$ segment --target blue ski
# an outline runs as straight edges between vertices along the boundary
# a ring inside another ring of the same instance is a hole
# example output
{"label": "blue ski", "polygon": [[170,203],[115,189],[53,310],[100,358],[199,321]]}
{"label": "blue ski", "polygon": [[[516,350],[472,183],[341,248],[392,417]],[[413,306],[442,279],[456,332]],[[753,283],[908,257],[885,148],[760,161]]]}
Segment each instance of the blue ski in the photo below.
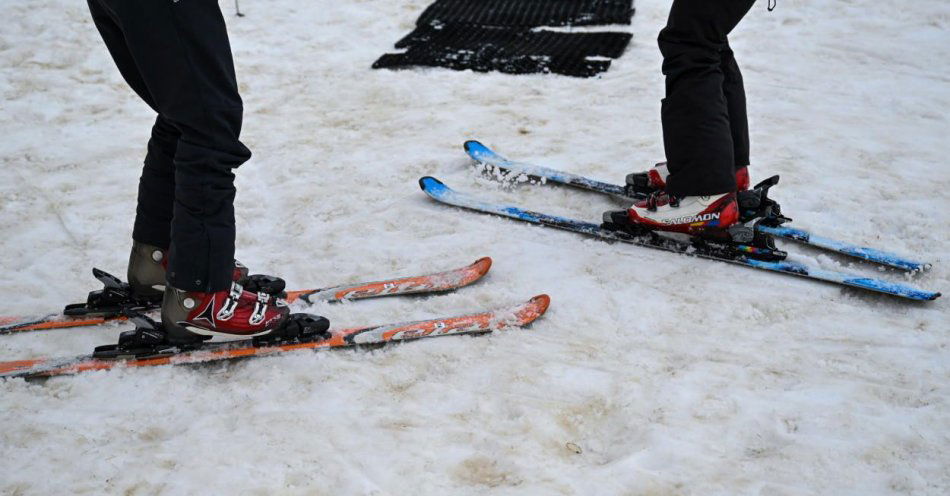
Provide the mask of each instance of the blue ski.
{"label": "blue ski", "polygon": [[754,268],[804,277],[915,300],[935,300],[941,293],[923,290],[902,284],[858,275],[825,270],[786,260],[768,261],[750,257],[752,253],[759,257],[769,250],[748,246],[724,246],[695,241],[682,241],[657,234],[634,236],[621,232],[607,230],[593,223],[525,210],[515,206],[496,204],[454,191],[436,178],[427,176],[420,179],[419,184],[423,191],[432,198],[442,203],[470,210],[497,215],[538,225],[556,228],[590,236],[607,241],[621,242],[693,256],[732,263]]}
{"label": "blue ski", "polygon": [[[548,181],[593,192],[637,199],[628,195],[624,186],[612,184],[541,166],[509,160],[477,141],[471,140],[464,144],[465,150],[471,158],[479,162],[497,168],[505,173],[524,174],[535,180],[542,182]],[[922,271],[930,268],[931,264],[916,261],[891,253],[816,235],[805,230],[783,226],[775,227],[757,225],[755,229],[775,236],[800,242],[808,245],[853,257],[866,261],[908,271]]]}

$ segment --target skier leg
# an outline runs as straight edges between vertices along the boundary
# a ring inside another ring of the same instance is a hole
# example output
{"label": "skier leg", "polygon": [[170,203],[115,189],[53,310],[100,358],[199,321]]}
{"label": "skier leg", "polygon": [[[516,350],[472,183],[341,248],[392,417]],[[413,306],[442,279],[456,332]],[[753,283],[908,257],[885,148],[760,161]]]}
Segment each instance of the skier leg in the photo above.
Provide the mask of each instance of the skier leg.
{"label": "skier leg", "polygon": [[747,191],[750,187],[750,176],[748,167],[750,163],[750,146],[748,120],[746,108],[746,98],[742,76],[732,50],[727,41],[725,47],[721,52],[721,68],[724,76],[723,91],[728,107],[730,129],[732,138],[734,161],[734,174],[737,184],[737,191]]}
{"label": "skier leg", "polygon": [[662,118],[665,148],[668,161],[669,176],[666,181],[666,191],[680,197],[729,193],[736,191],[736,180],[733,171],[735,162],[728,106],[724,92],[725,77],[722,70],[722,51],[726,44],[727,36],[751,7],[755,0],[674,0],[667,25],[661,32],[658,39],[660,49],[664,57],[663,72],[666,76],[666,96],[662,103]]}
{"label": "skier leg", "polygon": [[133,244],[128,267],[128,280],[134,294],[139,297],[160,298],[165,286],[168,249],[171,243],[170,235],[175,195],[175,174],[174,157],[180,135],[179,131],[160,115],[156,119],[148,145],[148,149],[139,183],[137,208],[133,232]]}
{"label": "skier leg", "polygon": [[[140,300],[160,300],[165,283],[165,270],[166,256],[169,245],[175,186],[174,177],[174,157],[180,132],[159,114],[154,125],[138,188],[138,199],[133,234],[133,246],[131,250],[127,276],[133,295]],[[136,94],[151,107],[157,111],[155,101],[130,51],[117,14],[106,4],[99,0],[87,0],[93,20],[115,63],[123,77]]]}
{"label": "skier leg", "polygon": [[[282,330],[289,314],[287,307],[270,295],[246,291],[235,281],[234,251],[235,225],[233,201],[236,193],[232,170],[250,159],[250,152],[239,140],[243,109],[237,86],[225,23],[217,3],[208,1],[168,2],[164,0],[143,0],[132,3],[121,0],[90,0],[98,3],[124,39],[126,49],[148,91],[147,100],[159,113],[150,147],[150,158],[141,186],[160,182],[163,186],[154,203],[144,202],[143,220],[150,215],[150,206],[168,205],[168,198],[173,198],[168,264],[162,314],[169,340],[177,342],[193,341],[197,337],[190,332],[258,335]],[[168,185],[173,185],[173,195],[168,194]],[[153,250],[153,262],[159,258]]]}
{"label": "skier leg", "polygon": [[[749,175],[746,167],[749,163],[749,143],[745,93],[742,77],[726,37],[715,55],[719,57],[719,68],[722,74],[721,92],[725,102],[725,120],[728,124],[728,133],[731,139],[733,170],[738,192],[749,189]],[[687,171],[698,171],[700,173],[686,172],[694,176],[701,175],[700,179],[715,178],[715,184],[724,184],[729,182],[722,171],[728,161],[724,151],[726,132],[722,123],[722,114],[718,113],[715,119],[709,121],[715,126],[705,129],[708,138],[688,145],[667,146],[667,156],[676,156],[683,159],[678,161],[681,183],[690,181],[689,177],[682,175],[684,163]],[[658,190],[666,190],[671,167],[667,162],[662,162],[647,171],[628,174],[626,178],[627,193],[632,196],[648,195]],[[682,135],[686,132],[679,123],[704,117],[693,111],[720,101],[719,95],[708,101],[699,101],[708,97],[696,93],[696,100],[680,110],[687,113],[687,119],[674,120],[675,106],[668,97],[664,102],[664,115],[664,130],[666,141],[682,141]],[[703,88],[706,93],[715,93],[715,85]],[[710,136],[718,145],[711,148],[703,143],[709,143]],[[717,160],[706,160],[707,154],[721,157]],[[717,152],[717,154],[706,153],[707,148]],[[663,38],[670,35],[661,34],[661,47]],[[707,58],[712,53],[707,50]],[[712,189],[722,189],[722,185]]]}
{"label": "skier leg", "polygon": [[[239,140],[242,111],[225,24],[218,5],[213,2],[169,2],[162,0],[145,0],[132,4],[118,0],[92,0],[108,12],[124,39],[127,51],[148,91],[146,99],[161,115],[154,129],[145,184],[161,176],[163,186],[154,205],[168,205],[168,199],[173,198],[173,215],[157,216],[159,222],[171,218],[168,280],[174,286],[188,290],[216,291],[227,290],[232,282],[234,239],[234,176],[232,170],[250,158],[250,152]],[[162,239],[149,239],[149,244],[162,245]],[[168,187],[174,183],[174,195],[168,195]],[[173,166],[167,159],[170,152],[173,156]],[[146,218],[150,205],[143,205]],[[122,60],[125,54],[115,57]]]}
{"label": "skier leg", "polygon": [[117,14],[104,0],[87,0],[88,5],[93,21],[118,69],[123,78],[134,92],[153,109],[157,111],[154,101],[130,51]]}
{"label": "skier leg", "polygon": [[[739,242],[751,241],[752,230],[736,226],[740,219],[736,188],[744,182],[737,179],[736,162],[726,85],[734,95],[737,82],[741,91],[741,79],[735,80],[734,61],[725,61],[730,70],[728,79],[723,68],[724,52],[728,49],[727,36],[751,7],[755,0],[674,0],[667,25],[657,39],[664,58],[662,69],[666,77],[666,97],[662,102],[662,121],[667,161],[644,174],[632,174],[627,177],[628,192],[652,191],[647,198],[632,205],[621,222],[610,222],[636,233],[651,231],[668,231]],[[743,122],[737,122],[738,127],[744,127],[744,99],[734,102],[741,109]]]}
{"label": "skier leg", "polygon": [[746,98],[742,76],[732,50],[727,41],[724,48],[720,53],[721,59],[721,69],[724,75],[723,86],[723,91],[728,108],[729,122],[732,140],[735,170],[738,170],[749,165],[750,146],[748,120],[746,108]]}
{"label": "skier leg", "polygon": [[[172,217],[175,201],[175,169],[174,160],[181,134],[167,119],[159,114],[152,129],[152,135],[148,143],[148,150],[139,184],[137,211],[133,232],[133,245],[130,256],[127,278],[133,293],[138,299],[160,300],[165,285]],[[249,289],[259,290],[275,296],[284,291],[284,281],[278,277],[261,275],[250,276],[248,268],[235,259],[231,279]]]}
{"label": "skier leg", "polygon": [[142,174],[139,181],[138,200],[133,235],[135,241],[152,245],[167,250],[171,243],[170,234],[175,195],[175,170],[174,159],[181,134],[167,119],[159,115],[154,123],[148,145]]}

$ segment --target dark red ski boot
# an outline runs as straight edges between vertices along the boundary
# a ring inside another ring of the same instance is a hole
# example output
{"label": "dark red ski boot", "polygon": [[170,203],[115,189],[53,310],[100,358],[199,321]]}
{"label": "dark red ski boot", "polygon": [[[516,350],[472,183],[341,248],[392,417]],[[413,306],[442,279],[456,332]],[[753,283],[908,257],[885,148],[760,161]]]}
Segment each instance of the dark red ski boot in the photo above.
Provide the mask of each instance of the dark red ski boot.
{"label": "dark red ski boot", "polygon": [[162,323],[168,334],[168,340],[173,343],[186,343],[204,340],[216,335],[224,335],[234,337],[254,337],[275,333],[285,324],[290,315],[290,310],[285,301],[264,293],[247,291],[239,284],[234,282],[229,290],[214,292],[190,292],[176,289],[170,286],[166,287],[162,304]]}

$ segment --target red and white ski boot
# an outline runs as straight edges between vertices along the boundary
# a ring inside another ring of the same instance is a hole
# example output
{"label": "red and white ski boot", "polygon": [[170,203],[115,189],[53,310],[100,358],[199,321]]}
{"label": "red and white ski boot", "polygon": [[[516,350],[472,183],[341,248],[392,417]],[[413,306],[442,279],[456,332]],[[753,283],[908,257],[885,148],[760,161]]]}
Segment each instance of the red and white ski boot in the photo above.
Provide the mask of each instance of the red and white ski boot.
{"label": "red and white ski boot", "polygon": [[[633,198],[642,197],[658,191],[666,190],[666,182],[669,175],[668,167],[666,162],[657,163],[657,164],[646,172],[632,173],[626,176],[626,187],[627,195]],[[737,192],[747,191],[750,186],[750,178],[748,167],[744,166],[736,170],[736,174]]]}
{"label": "red and white ski boot", "polygon": [[192,292],[179,290],[167,285],[161,308],[162,324],[171,344],[184,344],[197,342],[216,336],[272,338],[276,341],[307,338],[325,337],[329,322],[323,317],[291,313],[286,301],[266,293],[246,291],[240,284],[233,282],[229,290],[214,292]]}
{"label": "red and white ski boot", "polygon": [[632,205],[627,211],[609,212],[605,213],[605,226],[611,228],[619,228],[632,234],[639,235],[654,231],[682,233],[703,238],[727,241],[733,241],[731,231],[734,226],[739,226],[739,212],[735,192],[709,196],[690,196],[681,198],[659,191]]}

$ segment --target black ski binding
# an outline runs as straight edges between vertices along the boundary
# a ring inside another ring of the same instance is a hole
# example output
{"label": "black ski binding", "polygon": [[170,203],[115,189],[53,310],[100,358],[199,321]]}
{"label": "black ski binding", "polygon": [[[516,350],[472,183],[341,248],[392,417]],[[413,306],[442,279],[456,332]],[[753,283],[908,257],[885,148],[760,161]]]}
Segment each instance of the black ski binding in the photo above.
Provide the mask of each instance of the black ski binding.
{"label": "black ski binding", "polygon": [[640,226],[636,226],[630,223],[627,210],[615,210],[613,211],[607,211],[603,213],[601,228],[609,231],[620,232],[634,236],[644,236],[652,232]]}
{"label": "black ski binding", "polygon": [[329,320],[324,317],[311,314],[296,313],[290,315],[280,328],[269,334],[253,338],[255,345],[276,345],[318,341],[331,338]]}
{"label": "black ski binding", "polygon": [[90,292],[86,303],[72,304],[66,306],[63,313],[68,316],[104,316],[109,317],[121,315],[124,309],[129,308],[140,310],[145,310],[157,307],[161,302],[161,295],[149,298],[143,298],[134,296],[129,284],[106,272],[99,269],[93,268],[93,275],[104,285],[103,289]]}
{"label": "black ski binding", "polygon": [[243,288],[248,291],[258,293],[264,293],[279,298],[286,298],[286,282],[281,278],[274,276],[259,274],[253,274],[246,277],[242,284]]}
{"label": "black ski binding", "polygon": [[648,173],[646,172],[635,172],[627,175],[625,179],[625,196],[636,199],[644,198],[657,190],[651,186],[650,187]]}
{"label": "black ski binding", "polygon": [[168,343],[166,332],[161,325],[146,316],[127,309],[125,313],[136,326],[135,329],[122,332],[116,345],[108,345],[96,347],[92,355],[96,358],[113,360],[151,358],[173,354],[180,351],[179,347]]}
{"label": "black ski binding", "polygon": [[764,226],[775,227],[792,220],[782,215],[780,204],[768,197],[769,189],[779,183],[779,176],[775,175],[756,184],[754,188],[737,193],[737,199],[740,211],[740,222],[745,223],[758,219]]}
{"label": "black ski binding", "polygon": [[735,249],[746,257],[758,260],[774,262],[784,260],[788,257],[788,253],[777,248],[774,237],[771,235],[760,231],[754,227],[765,220],[760,218],[752,227],[746,226],[741,226],[742,234],[738,235],[730,228],[730,234],[734,243],[740,245]]}

